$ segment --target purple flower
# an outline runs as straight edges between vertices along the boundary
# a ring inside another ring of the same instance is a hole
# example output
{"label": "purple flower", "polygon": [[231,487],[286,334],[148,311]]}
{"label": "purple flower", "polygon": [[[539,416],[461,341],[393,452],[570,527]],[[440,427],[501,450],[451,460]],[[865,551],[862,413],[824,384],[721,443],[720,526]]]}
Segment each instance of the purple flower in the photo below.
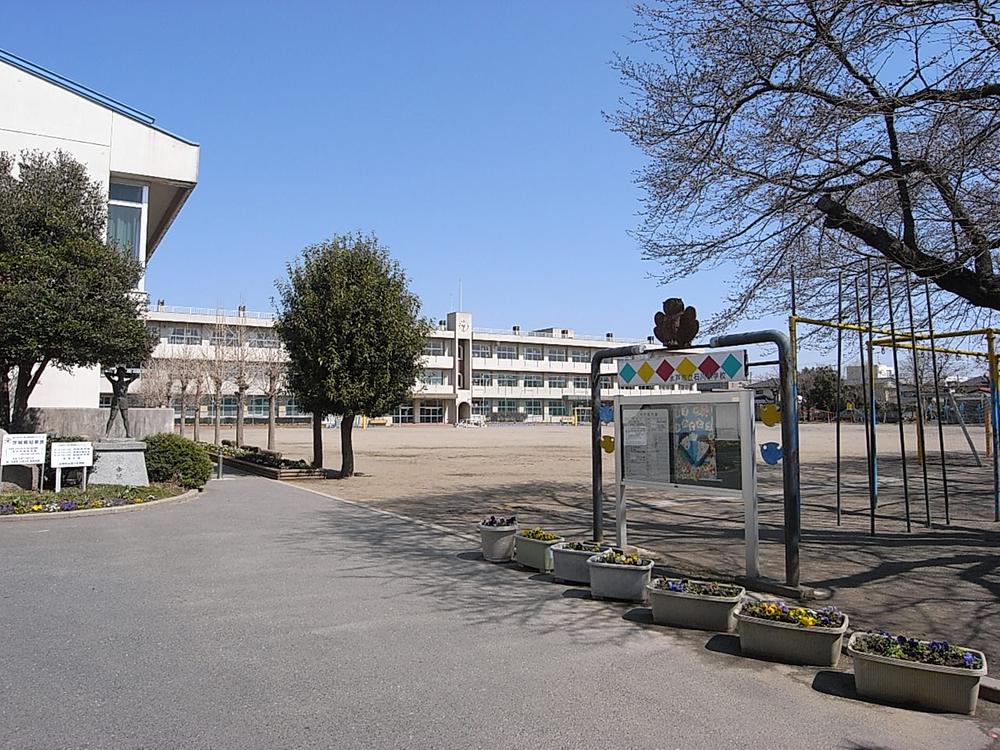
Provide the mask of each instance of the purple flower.
{"label": "purple flower", "polygon": [[971,668],[975,661],[975,657],[970,651],[966,651],[963,656],[963,660],[966,666]]}
{"label": "purple flower", "polygon": [[668,590],[676,592],[682,592],[684,588],[684,581],[672,580],[668,582]]}

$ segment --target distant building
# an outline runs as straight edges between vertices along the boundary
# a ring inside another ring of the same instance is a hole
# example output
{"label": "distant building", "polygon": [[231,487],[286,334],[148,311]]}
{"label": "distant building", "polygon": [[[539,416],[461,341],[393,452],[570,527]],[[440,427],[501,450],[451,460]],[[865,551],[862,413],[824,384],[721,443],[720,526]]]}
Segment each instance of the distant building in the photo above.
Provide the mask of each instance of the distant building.
{"label": "distant building", "polygon": [[[471,312],[452,312],[432,331],[424,349],[423,376],[415,385],[412,399],[389,416],[393,423],[454,423],[471,419],[474,415],[486,421],[515,421],[538,422],[588,421],[590,416],[590,365],[595,350],[639,341],[618,339],[609,333],[603,336],[579,335],[572,329],[556,327],[522,331],[517,325],[508,330],[474,329]],[[159,339],[153,359],[210,362],[213,357],[268,359],[281,347],[272,330],[272,315],[241,310],[221,313],[210,309],[179,308],[158,303],[146,314],[150,328]],[[269,404],[259,380],[252,385],[245,404],[248,421],[266,421]],[[621,393],[637,393],[639,388],[618,388],[614,361],[602,365],[602,397],[610,398]],[[292,395],[283,392],[278,400],[278,419],[283,422],[302,420],[308,417]],[[228,422],[236,417],[237,396],[231,383],[222,390],[221,417]],[[204,398],[201,406],[190,405],[186,418],[213,419],[215,406],[212,398]],[[691,386],[641,386],[645,390],[673,391]],[[180,399],[172,399],[179,420]],[[143,382],[140,378],[135,390],[143,392]],[[243,346],[247,351],[240,356],[235,352]],[[109,402],[110,391],[103,398]]]}
{"label": "distant building", "polygon": [[[859,384],[867,381],[869,377],[868,366],[868,360],[857,360],[846,365],[844,376],[844,382],[850,384]],[[895,371],[892,367],[876,361],[875,364],[875,380],[893,379]]]}

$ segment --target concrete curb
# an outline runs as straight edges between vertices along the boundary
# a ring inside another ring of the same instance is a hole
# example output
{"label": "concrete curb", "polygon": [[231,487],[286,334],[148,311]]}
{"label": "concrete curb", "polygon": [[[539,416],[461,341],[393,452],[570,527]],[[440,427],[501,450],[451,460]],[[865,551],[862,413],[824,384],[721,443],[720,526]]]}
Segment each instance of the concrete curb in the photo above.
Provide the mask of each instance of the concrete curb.
{"label": "concrete curb", "polygon": [[142,503],[105,508],[83,509],[70,511],[48,512],[40,512],[0,516],[0,522],[29,521],[63,519],[72,517],[106,515],[125,512],[136,511],[156,506],[193,499],[199,495],[200,491],[196,489],[185,492],[180,495]]}
{"label": "concrete curb", "polygon": [[[373,507],[366,503],[349,500],[311,488],[300,487],[280,480],[271,481],[282,481],[295,489],[366,510],[381,515],[390,517],[436,530],[454,536],[471,541],[479,541],[475,535],[465,533],[434,523],[414,518],[401,514]],[[979,697],[983,700],[993,703],[1000,703],[1000,679],[983,677],[981,681]],[[847,653],[846,644],[853,630],[847,630],[844,635],[843,654]]]}

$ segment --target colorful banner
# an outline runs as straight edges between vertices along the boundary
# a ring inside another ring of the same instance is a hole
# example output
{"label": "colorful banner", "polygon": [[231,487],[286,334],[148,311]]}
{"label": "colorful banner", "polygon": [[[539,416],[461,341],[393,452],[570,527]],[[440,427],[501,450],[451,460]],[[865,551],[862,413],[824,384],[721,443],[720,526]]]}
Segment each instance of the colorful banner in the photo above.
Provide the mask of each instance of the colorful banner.
{"label": "colorful banner", "polygon": [[618,360],[618,381],[621,386],[656,385],[678,382],[704,382],[737,381],[747,379],[746,368],[746,356],[744,350],[724,350],[698,354],[652,354],[642,358],[622,359]]}

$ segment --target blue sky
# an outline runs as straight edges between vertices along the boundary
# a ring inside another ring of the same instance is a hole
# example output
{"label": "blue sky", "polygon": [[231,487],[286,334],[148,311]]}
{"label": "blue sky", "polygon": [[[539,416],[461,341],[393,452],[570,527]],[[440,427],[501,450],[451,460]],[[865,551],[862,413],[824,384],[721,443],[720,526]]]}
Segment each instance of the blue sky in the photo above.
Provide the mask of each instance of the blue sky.
{"label": "blue sky", "polygon": [[642,158],[604,119],[624,91],[609,63],[615,51],[629,51],[633,17],[629,2],[252,3],[10,3],[5,9],[0,46],[156,116],[158,124],[202,144],[200,184],[152,260],[146,284],[152,296],[177,305],[270,308],[274,281],[304,246],[341,231],[375,231],[407,270],[429,316],[435,319],[458,306],[459,280],[477,328],[569,326],[580,332],[644,337],[664,296],[683,296],[706,316],[721,304],[718,275],[666,289],[648,277],[657,264],[644,260],[627,231],[638,224],[639,194],[632,177]]}

